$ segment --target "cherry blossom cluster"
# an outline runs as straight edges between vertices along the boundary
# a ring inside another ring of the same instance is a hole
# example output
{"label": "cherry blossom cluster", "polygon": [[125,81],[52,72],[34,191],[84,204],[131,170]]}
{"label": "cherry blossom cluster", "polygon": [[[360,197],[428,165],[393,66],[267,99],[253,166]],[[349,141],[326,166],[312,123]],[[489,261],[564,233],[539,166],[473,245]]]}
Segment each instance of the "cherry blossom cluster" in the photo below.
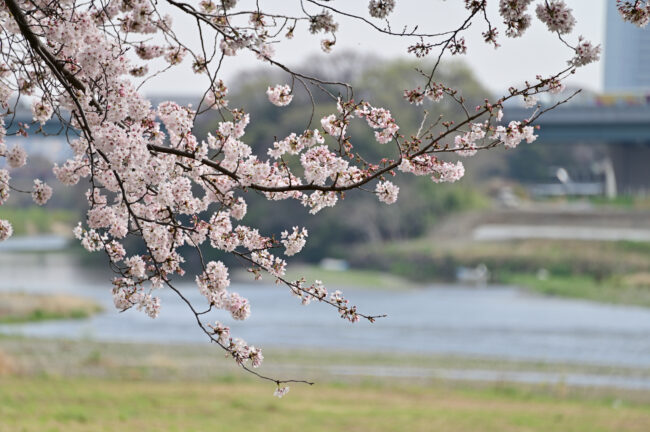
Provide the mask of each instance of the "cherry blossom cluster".
{"label": "cherry blossom cluster", "polygon": [[19,145],[14,145],[13,147],[4,153],[5,158],[8,165],[12,168],[19,168],[25,165],[27,161],[27,154],[25,150]]}
{"label": "cherry blossom cluster", "polygon": [[40,122],[38,123],[43,124],[49,120],[53,113],[53,109],[51,105],[44,101],[37,101],[35,100],[32,104],[31,109],[34,120]]}
{"label": "cherry blossom cluster", "polygon": [[0,169],[0,205],[4,204],[10,196],[10,175],[7,169]]}
{"label": "cherry blossom cluster", "polygon": [[224,108],[228,106],[228,101],[225,99],[228,93],[228,89],[220,78],[217,82],[210,86],[207,93],[205,97],[205,101],[211,109],[217,109]]}
{"label": "cherry blossom cluster", "polygon": [[640,1],[641,0],[631,1],[617,0],[617,7],[623,19],[636,25],[639,27],[645,27],[650,21],[650,3],[644,0]]}
{"label": "cherry blossom cluster", "polygon": [[306,130],[303,134],[299,135],[292,133],[289,136],[282,140],[274,142],[273,147],[268,150],[267,154],[274,159],[278,159],[287,153],[293,155],[300,154],[304,149],[313,147],[317,144],[324,144],[325,140],[318,129]]}
{"label": "cherry blossom cluster", "polygon": [[576,22],[571,9],[567,6],[563,0],[549,0],[545,2],[537,5],[536,12],[538,18],[547,25],[549,31],[561,34],[567,34],[571,32]]}
{"label": "cherry blossom cluster", "polygon": [[447,182],[452,183],[461,179],[464,175],[465,169],[461,161],[457,161],[456,163],[444,161],[433,155],[420,155],[409,158],[404,158],[398,168],[400,171],[414,174],[420,176],[426,175],[430,176],[433,182],[438,183]]}
{"label": "cherry blossom cluster", "polygon": [[470,124],[470,130],[462,135],[457,135],[454,139],[456,154],[462,156],[473,156],[478,152],[476,142],[483,139],[486,134],[485,128],[480,124]]}
{"label": "cherry blossom cluster", "polygon": [[139,287],[132,284],[132,280],[123,278],[115,278],[113,282],[113,298],[115,307],[121,310],[126,310],[135,306],[137,310],[145,311],[149,317],[154,318],[158,316],[160,308],[160,299],[151,295],[151,293],[146,292]]}
{"label": "cherry blossom cluster", "polygon": [[325,185],[328,180],[334,180],[339,173],[346,171],[349,167],[349,163],[341,157],[337,156],[335,152],[331,151],[328,146],[323,145],[311,148],[301,155],[300,162],[304,170],[304,176],[306,181],[317,185]]}
{"label": "cherry blossom cluster", "polygon": [[423,90],[419,87],[415,89],[409,90],[404,90],[404,97],[408,102],[417,106],[423,104],[425,97],[433,102],[437,102],[441,101],[444,95],[445,91],[449,91],[449,89],[445,89],[441,84],[435,82],[430,84],[428,90]]}
{"label": "cherry blossom cluster", "polygon": [[297,281],[290,285],[291,293],[300,298],[303,305],[307,305],[313,300],[323,301],[327,298],[328,292],[322,281],[316,279],[312,285],[308,287],[305,286],[304,281]]}
{"label": "cherry blossom cluster", "polygon": [[13,228],[11,224],[6,220],[0,219],[0,241],[3,241],[12,236],[13,231]]}
{"label": "cherry blossom cluster", "polygon": [[291,293],[299,298],[303,305],[307,305],[314,301],[325,303],[335,307],[338,311],[341,317],[353,323],[357,322],[362,318],[366,319],[373,323],[377,318],[384,317],[386,315],[376,316],[369,316],[359,313],[356,306],[350,305],[348,300],[344,297],[342,292],[338,290],[333,293],[329,293],[322,281],[317,280],[307,287],[304,278],[292,282],[282,279],[290,288]]}
{"label": "cherry blossom cluster", "polygon": [[534,133],[534,128],[531,126],[527,126],[517,121],[512,121],[506,126],[497,126],[495,134],[506,148],[516,148],[524,139],[527,143],[531,143],[535,141],[537,137]]}
{"label": "cherry blossom cluster", "polygon": [[264,358],[261,350],[253,346],[249,346],[242,339],[236,338],[230,340],[230,343],[227,349],[231,354],[237,364],[241,365],[250,360],[253,367],[256,368],[260,366]]}
{"label": "cherry blossom cluster", "polygon": [[358,322],[360,318],[359,314],[357,312],[356,306],[349,307],[348,305],[349,301],[343,297],[342,292],[337,290],[330,294],[329,302],[336,305],[342,318],[346,319],[351,322]]}
{"label": "cherry blossom cluster", "polygon": [[395,8],[395,0],[371,0],[368,5],[369,11],[370,16],[380,19],[386,18]]}
{"label": "cherry blossom cluster", "polygon": [[281,386],[276,389],[274,393],[274,396],[281,398],[283,397],[289,392],[290,388],[289,386]]}
{"label": "cherry blossom cluster", "polygon": [[375,132],[375,139],[381,144],[385,144],[392,140],[396,135],[399,128],[389,111],[383,108],[375,108],[364,104],[362,107],[356,110],[356,114],[363,118],[365,118],[369,126],[375,129],[382,129]]}
{"label": "cherry blossom cluster", "polygon": [[576,54],[575,54],[574,58],[569,61],[570,65],[577,67],[583,66],[594,62],[599,60],[600,56],[601,48],[600,46],[594,46],[591,42],[584,40],[580,36],[579,42],[575,49]]}
{"label": "cherry blossom cluster", "polygon": [[294,255],[298,253],[302,250],[306,243],[306,239],[308,236],[307,230],[303,227],[299,232],[298,227],[293,227],[293,232],[289,235],[288,231],[283,231],[281,234],[282,241],[281,242],[285,247],[285,255],[290,256]]}
{"label": "cherry blossom cluster", "polygon": [[[546,25],[549,31],[561,35],[566,35],[571,33],[575,25],[576,21],[572,11],[563,0],[546,0],[537,4],[535,11],[537,18]],[[527,11],[533,0],[499,0],[499,12],[506,27],[506,35],[510,37],[521,37],[531,25],[532,17]],[[598,60],[600,55],[600,46],[596,46],[580,37],[576,46],[572,47],[576,55],[569,61],[569,65],[576,67],[584,66]],[[621,6],[621,1],[617,0],[619,4],[619,8],[624,16],[633,16],[635,8]],[[487,42],[496,43],[496,32],[491,29],[483,35]]]}
{"label": "cherry blossom cluster", "polygon": [[519,37],[523,35],[526,30],[530,27],[532,19],[530,15],[525,12],[533,0],[500,0],[499,5],[499,12],[507,28],[506,31],[506,35],[510,37]]}
{"label": "cherry blossom cluster", "polygon": [[270,102],[277,106],[286,106],[292,101],[293,97],[291,93],[291,88],[287,85],[277,85],[273,87],[268,87],[267,92],[266,92]]}
{"label": "cherry blossom cluster", "polygon": [[238,293],[230,292],[226,290],[230,283],[228,276],[228,268],[220,261],[216,262],[212,261],[207,264],[204,272],[196,277],[196,282],[202,295],[206,297],[210,305],[220,309],[228,310],[235,320],[244,320],[250,316],[250,305],[247,299],[241,297]]}
{"label": "cherry blossom cluster", "polygon": [[[11,149],[7,149],[5,141],[6,133],[4,126],[4,116],[0,115],[0,157],[4,157],[5,161],[9,168],[13,169],[23,167],[27,162],[27,153],[22,146],[15,144]],[[39,205],[45,205],[52,195],[52,188],[41,180],[35,179],[31,195],[34,202]],[[11,177],[8,169],[0,169],[0,205],[4,204],[9,198],[11,194],[12,187],[10,183]],[[8,239],[13,233],[13,228],[11,224],[8,220],[0,219],[0,242]],[[49,105],[41,104],[42,109],[46,113],[38,112],[34,114],[34,120],[43,123],[53,114]],[[1,82],[0,83],[0,89],[4,88]],[[9,94],[9,90],[4,90],[5,93]],[[4,105],[7,101],[0,101]]]}
{"label": "cherry blossom cluster", "polygon": [[387,204],[394,204],[397,200],[399,191],[399,187],[398,187],[389,181],[383,181],[377,183],[375,190],[376,195],[377,195],[379,200]]}
{"label": "cherry blossom cluster", "polygon": [[48,185],[40,180],[36,179],[34,181],[34,186],[32,192],[32,197],[35,203],[39,205],[45,205],[52,195],[52,188]]}

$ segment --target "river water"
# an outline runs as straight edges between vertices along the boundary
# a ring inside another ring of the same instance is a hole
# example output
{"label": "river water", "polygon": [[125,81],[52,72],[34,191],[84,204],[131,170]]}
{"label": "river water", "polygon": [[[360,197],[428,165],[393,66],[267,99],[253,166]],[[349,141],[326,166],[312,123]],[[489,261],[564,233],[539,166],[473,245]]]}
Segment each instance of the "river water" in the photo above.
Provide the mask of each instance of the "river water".
{"label": "river water", "polygon": [[[375,291],[347,289],[345,295],[363,312],[389,315],[373,324],[362,322],[352,324],[340,319],[334,309],[321,303],[304,306],[281,285],[239,284],[232,287],[250,300],[253,314],[246,322],[236,322],[219,312],[212,317],[230,325],[233,334],[256,346],[335,349],[352,349],[358,351],[458,355],[547,362],[585,364],[650,369],[650,308],[608,305],[591,302],[536,296],[512,287],[493,286],[481,289],[466,287],[437,285],[427,289],[403,291]],[[52,338],[89,338],[97,340],[166,343],[205,343],[206,337],[197,327],[189,310],[171,291],[158,291],[162,304],[160,316],[154,320],[135,310],[119,313],[113,308],[110,292],[109,275],[101,275],[86,269],[72,256],[65,254],[33,254],[0,252],[0,290],[20,290],[30,292],[65,292],[94,298],[106,307],[106,312],[84,320],[55,321],[0,326],[0,332]],[[185,296],[197,304],[202,304],[202,298],[194,287],[181,285]],[[627,387],[650,388],[650,376],[635,382]]]}

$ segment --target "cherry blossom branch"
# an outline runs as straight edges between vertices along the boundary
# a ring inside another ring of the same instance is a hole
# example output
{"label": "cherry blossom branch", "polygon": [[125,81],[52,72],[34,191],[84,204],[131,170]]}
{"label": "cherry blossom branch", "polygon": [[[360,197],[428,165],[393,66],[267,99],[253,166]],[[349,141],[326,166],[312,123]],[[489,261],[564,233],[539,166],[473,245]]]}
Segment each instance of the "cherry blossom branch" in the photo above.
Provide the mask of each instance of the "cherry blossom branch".
{"label": "cherry blossom branch", "polygon": [[[276,384],[278,397],[288,390],[280,385],[303,380],[275,380],[253,371],[263,360],[261,350],[230,336],[230,329],[219,323],[206,325],[202,318],[225,311],[238,321],[250,316],[250,302],[229,289],[230,277],[225,263],[206,260],[202,250],[217,249],[246,264],[257,277],[264,270],[307,303],[314,299],[334,307],[342,317],[354,322],[363,317],[371,322],[384,315],[363,315],[338,292],[328,294],[321,281],[287,280],[285,258],[299,253],[307,241],[307,230],[298,226],[269,237],[242,222],[247,213],[246,193],[253,190],[271,201],[294,199],[314,213],[335,205],[346,191],[357,190],[374,194],[387,205],[396,202],[400,188],[386,179],[398,173],[429,176],[434,183],[453,182],[464,176],[464,164],[439,159],[437,153],[452,153],[463,158],[496,146],[513,147],[536,139],[533,122],[574,95],[544,109],[535,101],[539,93],[559,93],[571,72],[598,59],[600,48],[580,38],[573,44],[569,36],[575,20],[562,0],[539,1],[534,13],[573,55],[561,72],[509,90],[509,94],[471,109],[460,92],[433,80],[444,56],[466,53],[464,32],[472,26],[485,25],[484,42],[498,48],[498,32],[481,0],[465,0],[466,17],[455,30],[439,32],[420,31],[418,23],[394,32],[388,17],[395,7],[395,0],[369,0],[367,17],[350,13],[328,0],[298,0],[277,6],[280,12],[267,13],[259,0],[253,9],[237,7],[237,0],[202,1],[195,5],[179,1],[119,0],[39,3],[28,0],[5,0],[0,6],[0,109],[0,153],[11,170],[26,164],[27,155],[20,145],[5,149],[5,119],[13,126],[19,97],[31,96],[32,125],[41,124],[34,132],[48,136],[42,126],[52,118],[60,122],[74,156],[52,169],[59,180],[69,186],[86,179],[90,187],[85,194],[89,207],[86,219],[73,232],[87,251],[104,251],[115,274],[112,293],[118,311],[134,307],[154,318],[160,311],[160,300],[152,294],[163,286],[175,292],[189,307],[201,329],[244,369]],[[434,60],[429,72],[417,67],[423,88],[404,89],[404,99],[417,106],[426,100],[451,104],[459,114],[430,121],[425,111],[417,131],[403,131],[389,110],[373,105],[371,100],[356,101],[353,85],[294,69],[274,58],[274,45],[303,31],[325,35],[320,47],[327,53],[337,44],[338,18],[388,36],[420,39],[405,50],[419,58],[431,55]],[[228,88],[221,78],[223,64],[245,50],[290,78],[287,83],[267,87],[268,102],[280,107],[288,106],[301,86],[312,104],[305,131],[278,139],[261,155],[242,139],[251,116],[228,103]],[[181,64],[189,55],[192,71],[210,81],[196,109],[166,100],[155,107],[138,92],[152,79]],[[172,275],[185,275],[185,245],[196,251],[201,271],[191,274],[208,307],[197,308],[171,282]],[[509,37],[520,37],[530,24],[529,0],[501,1],[499,11]],[[390,144],[376,161],[367,160],[355,148],[349,125],[365,121],[379,145]],[[195,22],[195,41],[186,44],[162,10],[164,4],[185,14]],[[504,102],[521,97],[526,107],[537,107],[528,118],[501,124]],[[200,117],[211,112],[218,121],[217,129],[202,139],[193,131]],[[336,111],[314,122],[318,94],[336,104]],[[44,204],[52,193],[50,187],[36,179],[31,195],[38,204]],[[0,168],[0,206],[12,191],[9,170]],[[622,12],[635,21],[645,3],[619,2]],[[0,242],[12,234],[10,221],[0,220]],[[30,124],[20,122],[10,134],[28,137]],[[143,250],[128,246],[126,238],[138,238]],[[148,67],[159,60],[165,64],[150,73]],[[321,8],[320,12],[307,11],[307,5]],[[8,102],[15,95],[12,109]]]}

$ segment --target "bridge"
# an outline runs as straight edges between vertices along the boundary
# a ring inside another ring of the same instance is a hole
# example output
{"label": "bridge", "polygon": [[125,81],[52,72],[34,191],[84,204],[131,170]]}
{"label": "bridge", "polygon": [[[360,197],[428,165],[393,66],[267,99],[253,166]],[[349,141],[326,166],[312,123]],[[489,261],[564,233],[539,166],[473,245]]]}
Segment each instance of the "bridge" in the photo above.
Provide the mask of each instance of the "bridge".
{"label": "bridge", "polygon": [[[570,157],[568,149],[573,145],[578,144],[591,147],[601,155],[601,164],[600,175],[603,176],[602,161],[609,165],[615,177],[616,188],[620,192],[645,193],[650,191],[650,105],[645,97],[625,97],[603,96],[559,106],[543,115],[534,123],[541,127],[536,145],[550,146],[566,154],[567,162]],[[533,114],[534,109],[527,109],[522,106],[505,106],[504,111],[504,118],[506,122],[528,118]]]}
{"label": "bridge", "polygon": [[[539,141],[543,143],[573,143],[577,141],[595,141],[611,143],[650,143],[650,104],[638,105],[619,104],[607,106],[601,105],[568,104],[563,105],[543,114],[535,123],[541,126],[539,134]],[[532,116],[533,109],[526,109],[522,107],[507,107],[504,111],[504,121],[519,120]]]}

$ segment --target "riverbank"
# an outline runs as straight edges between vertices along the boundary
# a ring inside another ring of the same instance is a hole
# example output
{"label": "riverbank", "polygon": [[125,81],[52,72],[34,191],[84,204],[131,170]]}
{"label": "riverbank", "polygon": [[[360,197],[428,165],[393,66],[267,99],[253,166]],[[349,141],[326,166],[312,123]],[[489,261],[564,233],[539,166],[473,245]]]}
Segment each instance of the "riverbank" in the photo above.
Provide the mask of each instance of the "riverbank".
{"label": "riverbank", "polygon": [[12,225],[14,236],[24,236],[42,234],[58,234],[67,237],[71,237],[71,231],[79,217],[75,211],[69,210],[45,208],[33,206],[22,208],[4,206],[0,207],[0,219],[4,219],[9,220]]}
{"label": "riverbank", "polygon": [[[496,383],[535,383],[550,387],[581,389],[585,392],[605,389],[622,394],[636,391],[647,392],[650,399],[650,368],[641,366],[635,367],[515,360],[474,356],[397,354],[348,350],[298,349],[268,349],[264,348],[265,362],[259,370],[263,374],[285,378],[297,378],[320,382],[398,382],[419,385],[435,382]],[[221,380],[229,376],[244,379],[249,376],[232,361],[223,357],[223,352],[211,344],[168,344],[100,342],[89,340],[72,340],[16,337],[0,335],[0,375],[42,376],[75,378],[96,377],[117,379],[170,380]]]}
{"label": "riverbank", "polygon": [[52,295],[16,292],[0,292],[0,323],[4,324],[11,323],[22,323],[61,319],[76,319],[87,318],[104,310],[101,306],[93,301],[85,298],[66,294],[60,294]]}
{"label": "riverbank", "polygon": [[634,305],[650,308],[650,273],[634,273],[626,276],[614,275],[608,277],[603,280],[599,280],[589,275],[552,275],[544,274],[538,275],[532,274],[521,273],[517,274],[504,274],[501,278],[504,283],[513,284],[543,295],[583,299],[605,303]]}
{"label": "riverbank", "polygon": [[355,250],[350,260],[353,266],[365,266],[404,277],[423,284],[443,281],[450,282],[455,281],[458,268],[472,269],[483,265],[489,270],[489,281],[493,283],[518,285],[537,293],[554,296],[591,300],[600,302],[650,307],[650,243],[622,241],[607,242],[603,241],[553,240],[535,239],[486,242],[419,239],[402,242],[390,243]]}
{"label": "riverbank", "polygon": [[[291,281],[303,278],[309,283],[318,280],[322,281],[328,288],[344,289],[349,288],[359,289],[392,290],[404,290],[420,288],[422,285],[405,277],[394,275],[384,272],[374,270],[360,269],[353,269],[337,270],[324,268],[318,265],[300,264],[288,265],[284,278]],[[255,283],[252,275],[244,270],[236,269],[233,278],[234,282],[247,283]],[[268,283],[269,276],[264,275],[262,283]]]}
{"label": "riverbank", "polygon": [[[127,432],[147,430],[176,431],[229,430],[272,431],[325,431],[336,430],[407,431],[488,432],[519,430],[524,425],[527,432],[566,431],[609,431],[644,432],[650,421],[650,392],[609,388],[573,387],[563,382],[539,384],[453,380],[432,376],[418,378],[339,374],[325,368],[334,364],[362,367],[391,366],[406,371],[415,367],[450,366],[473,368],[531,369],[535,364],[429,356],[372,355],[348,352],[290,351],[268,351],[261,372],[275,376],[310,379],[316,385],[292,384],[290,393],[281,401],[273,397],[274,384],[259,380],[238,368],[212,345],[180,345],[124,344],[0,337],[0,430],[42,431],[47,430],[83,431],[118,430]],[[539,369],[575,368],[579,366],[540,365]]]}

